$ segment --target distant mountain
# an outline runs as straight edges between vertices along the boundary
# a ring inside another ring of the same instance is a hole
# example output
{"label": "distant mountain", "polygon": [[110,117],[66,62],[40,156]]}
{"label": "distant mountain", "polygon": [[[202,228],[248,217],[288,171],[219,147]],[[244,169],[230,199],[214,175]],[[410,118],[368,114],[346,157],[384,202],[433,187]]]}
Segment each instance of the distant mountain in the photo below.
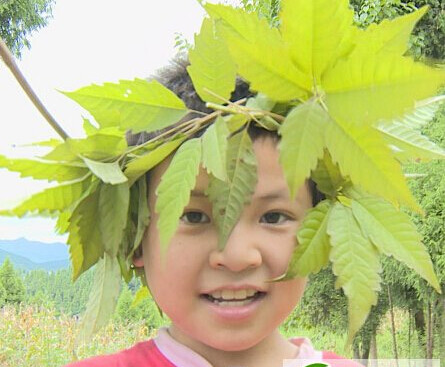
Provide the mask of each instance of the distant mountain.
{"label": "distant mountain", "polygon": [[64,260],[51,261],[49,262],[35,263],[26,258],[19,255],[16,255],[0,249],[0,264],[2,264],[5,259],[8,257],[16,268],[28,271],[36,269],[41,269],[49,271],[53,271],[70,267],[70,262],[68,259]]}
{"label": "distant mountain", "polygon": [[23,238],[12,240],[0,240],[0,250],[6,251],[15,255],[18,255],[27,259],[35,263],[42,263],[69,259],[68,245],[61,243],[46,243],[35,241],[31,241]]}
{"label": "distant mountain", "polygon": [[6,257],[9,257],[14,266],[24,270],[43,269],[50,271],[69,267],[70,262],[69,259],[68,245],[61,243],[46,243],[35,241],[30,241],[24,238],[20,238],[15,240],[0,240],[0,263],[2,263]]}

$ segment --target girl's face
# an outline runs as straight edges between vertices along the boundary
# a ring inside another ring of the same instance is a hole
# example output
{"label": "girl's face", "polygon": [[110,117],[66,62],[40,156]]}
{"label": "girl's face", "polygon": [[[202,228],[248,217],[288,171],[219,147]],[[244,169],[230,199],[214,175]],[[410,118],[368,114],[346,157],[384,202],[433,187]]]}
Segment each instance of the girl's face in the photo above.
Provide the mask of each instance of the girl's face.
{"label": "girl's face", "polygon": [[[271,138],[259,138],[253,143],[258,165],[258,183],[250,203],[246,205],[238,222],[234,228],[223,251],[217,249],[218,232],[212,217],[211,203],[204,194],[208,184],[208,176],[204,170],[200,171],[189,204],[185,209],[177,231],[169,246],[165,261],[161,263],[159,234],[157,228],[158,215],[154,212],[155,204],[155,190],[169,163],[167,160],[155,169],[151,178],[149,193],[149,204],[152,216],[143,244],[143,258],[135,261],[136,266],[144,266],[149,286],[153,296],[160,307],[171,319],[175,335],[184,344],[195,349],[210,348],[226,351],[240,351],[250,348],[271,335],[290,313],[301,298],[305,284],[305,279],[296,279],[283,282],[267,283],[266,280],[282,275],[286,270],[296,242],[296,232],[306,211],[312,206],[310,193],[306,185],[299,190],[296,200],[290,200],[288,188],[278,159],[279,155],[276,144]],[[228,301],[218,301],[224,297]]]}

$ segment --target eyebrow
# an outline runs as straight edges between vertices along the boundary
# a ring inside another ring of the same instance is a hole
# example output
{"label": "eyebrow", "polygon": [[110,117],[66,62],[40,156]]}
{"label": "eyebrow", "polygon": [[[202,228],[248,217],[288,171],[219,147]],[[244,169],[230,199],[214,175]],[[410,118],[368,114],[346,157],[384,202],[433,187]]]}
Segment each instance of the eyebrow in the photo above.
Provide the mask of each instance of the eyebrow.
{"label": "eyebrow", "polygon": [[198,190],[192,190],[191,192],[191,196],[196,197],[207,197],[206,193],[204,191]]}
{"label": "eyebrow", "polygon": [[279,189],[279,190],[268,192],[255,196],[255,199],[266,201],[270,200],[283,199],[289,199],[289,197],[285,189]]}

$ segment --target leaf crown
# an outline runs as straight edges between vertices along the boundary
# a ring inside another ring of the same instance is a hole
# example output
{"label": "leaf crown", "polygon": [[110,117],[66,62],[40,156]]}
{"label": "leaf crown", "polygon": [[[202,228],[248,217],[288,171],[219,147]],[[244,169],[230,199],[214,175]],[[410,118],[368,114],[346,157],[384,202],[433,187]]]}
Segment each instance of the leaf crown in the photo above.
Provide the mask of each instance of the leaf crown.
{"label": "leaf crown", "polygon": [[[445,151],[419,132],[420,127],[432,118],[442,97],[431,98],[445,79],[444,70],[419,63],[406,55],[409,34],[428,8],[422,8],[410,14],[363,29],[353,26],[353,14],[346,0],[283,0],[277,29],[253,13],[225,5],[204,4],[208,14],[188,56],[191,64],[187,67],[194,89],[206,106],[205,114],[186,106],[187,90],[174,93],[158,81],[135,80],[89,86],[65,94],[90,112],[96,123],[84,120],[85,138],[40,143],[51,148],[49,153],[37,159],[10,159],[0,156],[0,165],[23,175],[61,183],[37,194],[3,214],[20,216],[32,214],[57,216],[58,233],[67,233],[75,278],[97,263],[96,277],[85,320],[84,335],[89,335],[103,323],[116,301],[121,273],[128,282],[135,272],[130,265],[149,220],[145,174],[174,151],[174,157],[159,186],[156,206],[161,243],[165,252],[187,202],[201,164],[208,170],[211,179],[208,195],[212,202],[214,219],[219,228],[219,246],[221,250],[256,184],[256,164],[248,128],[255,124],[280,135],[280,160],[292,197],[309,176],[326,198],[308,212],[297,234],[298,243],[286,273],[280,280],[314,273],[331,263],[337,282],[348,298],[349,341],[364,322],[380,288],[380,254],[392,256],[408,265],[440,291],[430,258],[413,224],[399,206],[422,212],[407,186],[401,164],[409,160],[444,159]],[[229,100],[239,75],[256,94],[245,98]],[[161,131],[137,146],[128,146],[124,133],[130,130],[145,135]],[[205,129],[200,137],[195,134]]]}

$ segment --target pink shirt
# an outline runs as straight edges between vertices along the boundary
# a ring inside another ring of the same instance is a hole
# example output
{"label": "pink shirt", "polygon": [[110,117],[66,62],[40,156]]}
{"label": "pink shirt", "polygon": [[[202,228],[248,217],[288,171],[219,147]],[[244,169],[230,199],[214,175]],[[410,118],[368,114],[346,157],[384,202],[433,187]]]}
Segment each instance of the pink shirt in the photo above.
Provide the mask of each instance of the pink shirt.
{"label": "pink shirt", "polygon": [[[212,367],[208,361],[194,351],[173,339],[168,332],[166,328],[161,328],[155,338],[147,341],[141,342],[130,348],[122,351],[115,354],[95,357],[68,365],[65,367]],[[323,352],[315,350],[308,338],[292,338],[290,341],[299,347],[299,352],[298,357],[294,360],[289,361],[283,366],[290,367],[300,367],[303,359],[305,364],[320,362],[327,359],[339,359],[342,358],[331,352]],[[349,361],[345,365],[344,361],[338,366],[347,366],[352,367],[357,365],[353,362]]]}

